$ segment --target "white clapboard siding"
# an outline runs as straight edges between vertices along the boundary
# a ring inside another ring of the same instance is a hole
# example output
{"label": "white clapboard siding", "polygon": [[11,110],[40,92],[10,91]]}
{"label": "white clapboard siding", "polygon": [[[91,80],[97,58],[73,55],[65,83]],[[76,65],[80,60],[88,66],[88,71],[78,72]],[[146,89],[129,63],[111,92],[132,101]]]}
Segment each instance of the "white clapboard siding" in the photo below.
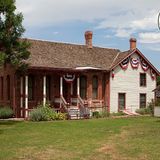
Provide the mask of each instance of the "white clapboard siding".
{"label": "white clapboard siding", "polygon": [[[154,93],[152,91],[156,86],[156,80],[152,80],[150,73],[150,69],[146,72],[147,86],[145,87],[140,87],[140,73],[144,73],[143,68],[142,70],[141,65],[140,63],[138,69],[133,69],[131,66],[130,61],[127,69],[126,70],[122,70],[120,66],[117,66],[114,70],[115,75],[113,79],[111,75],[110,76],[110,111],[113,112],[117,112],[118,110],[118,93],[126,93],[126,107],[127,109],[131,109],[134,111],[139,108],[139,94],[142,93],[146,93],[147,99],[147,103],[151,101],[154,97]],[[133,57],[137,57],[139,55],[135,54],[131,56]]]}

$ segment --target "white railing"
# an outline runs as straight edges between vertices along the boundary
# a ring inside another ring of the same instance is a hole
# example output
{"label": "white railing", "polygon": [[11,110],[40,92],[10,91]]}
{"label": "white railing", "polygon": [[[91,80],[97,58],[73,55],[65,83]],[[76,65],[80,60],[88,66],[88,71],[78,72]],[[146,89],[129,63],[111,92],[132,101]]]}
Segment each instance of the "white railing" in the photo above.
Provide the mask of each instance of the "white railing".
{"label": "white railing", "polygon": [[83,100],[79,95],[78,98],[78,102],[81,116],[89,116],[90,115],[90,111],[87,104],[86,103],[85,104]]}
{"label": "white railing", "polygon": [[68,112],[68,108],[69,104],[68,104],[65,99],[61,94],[60,99],[60,108],[64,107],[62,108],[64,108],[66,112]]}

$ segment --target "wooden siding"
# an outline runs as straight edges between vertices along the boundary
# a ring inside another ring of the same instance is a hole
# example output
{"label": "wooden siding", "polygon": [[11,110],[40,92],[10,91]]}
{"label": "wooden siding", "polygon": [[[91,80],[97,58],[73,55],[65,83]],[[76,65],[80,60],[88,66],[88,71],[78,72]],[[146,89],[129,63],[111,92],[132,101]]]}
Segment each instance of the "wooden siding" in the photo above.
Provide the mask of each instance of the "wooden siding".
{"label": "wooden siding", "polygon": [[[152,80],[149,69],[146,73],[146,87],[140,87],[140,84],[139,79],[140,73],[145,73],[141,67],[141,65],[140,63],[138,69],[132,69],[132,68],[129,61],[129,65],[127,69],[126,70],[122,70],[120,66],[117,66],[114,70],[115,75],[113,79],[111,75],[110,76],[110,112],[117,112],[118,110],[118,93],[126,93],[126,109],[131,109],[134,111],[139,108],[139,94],[141,93],[145,93],[147,96],[147,103],[151,101],[151,99],[154,99],[154,94],[152,91],[156,86],[156,80]],[[136,57],[138,56],[137,54],[133,54],[132,57]]]}

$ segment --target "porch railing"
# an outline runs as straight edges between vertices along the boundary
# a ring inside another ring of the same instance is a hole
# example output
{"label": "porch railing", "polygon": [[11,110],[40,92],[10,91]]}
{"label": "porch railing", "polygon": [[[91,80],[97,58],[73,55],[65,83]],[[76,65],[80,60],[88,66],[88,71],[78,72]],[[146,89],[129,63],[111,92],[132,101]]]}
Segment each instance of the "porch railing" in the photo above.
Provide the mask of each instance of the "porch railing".
{"label": "porch railing", "polygon": [[80,115],[82,116],[89,117],[90,113],[90,111],[88,107],[87,103],[84,102],[80,96],[77,97],[80,111]]}
{"label": "porch railing", "polygon": [[65,99],[61,94],[60,99],[60,108],[63,108],[65,111],[66,112],[68,113],[68,108],[69,104],[68,104]]}

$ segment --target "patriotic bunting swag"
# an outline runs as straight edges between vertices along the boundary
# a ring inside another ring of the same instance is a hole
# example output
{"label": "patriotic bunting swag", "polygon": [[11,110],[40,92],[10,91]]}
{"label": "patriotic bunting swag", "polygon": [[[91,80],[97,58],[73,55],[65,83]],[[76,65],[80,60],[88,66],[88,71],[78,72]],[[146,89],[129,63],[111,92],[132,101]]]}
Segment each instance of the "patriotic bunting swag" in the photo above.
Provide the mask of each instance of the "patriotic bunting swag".
{"label": "patriotic bunting swag", "polygon": [[149,67],[146,62],[142,59],[141,60],[141,66],[144,71],[147,71]]}
{"label": "patriotic bunting swag", "polygon": [[112,78],[114,78],[115,74],[114,75],[114,70],[112,70],[112,76],[111,74]]}
{"label": "patriotic bunting swag", "polygon": [[63,76],[64,80],[68,83],[72,83],[74,81],[75,77],[75,75],[67,74]]}
{"label": "patriotic bunting swag", "polygon": [[139,58],[131,58],[130,60],[132,68],[138,68],[139,64]]}
{"label": "patriotic bunting swag", "polygon": [[156,75],[154,71],[151,69],[150,70],[151,77],[154,81],[156,79]]}
{"label": "patriotic bunting swag", "polygon": [[129,62],[129,58],[127,58],[121,62],[120,65],[123,70],[127,69]]}

